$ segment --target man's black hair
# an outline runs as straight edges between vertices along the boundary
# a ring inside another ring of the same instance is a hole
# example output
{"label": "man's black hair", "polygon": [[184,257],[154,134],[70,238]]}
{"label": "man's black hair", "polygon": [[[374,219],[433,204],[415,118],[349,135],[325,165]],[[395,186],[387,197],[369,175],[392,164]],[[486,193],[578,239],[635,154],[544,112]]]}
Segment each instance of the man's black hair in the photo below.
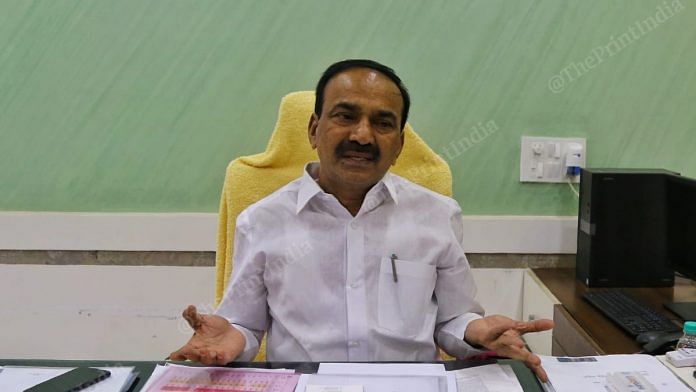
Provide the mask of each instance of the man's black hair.
{"label": "man's black hair", "polygon": [[368,68],[379,72],[395,83],[399,90],[403,101],[403,107],[401,115],[401,129],[403,130],[407,120],[410,106],[410,96],[407,89],[401,80],[391,68],[374,61],[365,59],[349,59],[337,62],[329,66],[322,75],[317,84],[315,93],[316,97],[314,112],[320,118],[323,107],[324,95],[325,87],[332,78],[336,75],[347,70],[355,68]]}

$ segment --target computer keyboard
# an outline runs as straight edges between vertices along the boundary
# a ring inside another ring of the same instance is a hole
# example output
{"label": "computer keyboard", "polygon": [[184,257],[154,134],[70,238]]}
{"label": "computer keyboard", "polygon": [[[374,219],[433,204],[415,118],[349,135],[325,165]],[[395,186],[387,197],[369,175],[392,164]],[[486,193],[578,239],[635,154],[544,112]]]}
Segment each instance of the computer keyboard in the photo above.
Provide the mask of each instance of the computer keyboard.
{"label": "computer keyboard", "polygon": [[586,292],[583,297],[602,312],[606,316],[627,332],[634,337],[642,333],[649,332],[663,332],[679,331],[680,329],[677,325],[662,315],[648,307],[638,302],[621,290],[615,289]]}

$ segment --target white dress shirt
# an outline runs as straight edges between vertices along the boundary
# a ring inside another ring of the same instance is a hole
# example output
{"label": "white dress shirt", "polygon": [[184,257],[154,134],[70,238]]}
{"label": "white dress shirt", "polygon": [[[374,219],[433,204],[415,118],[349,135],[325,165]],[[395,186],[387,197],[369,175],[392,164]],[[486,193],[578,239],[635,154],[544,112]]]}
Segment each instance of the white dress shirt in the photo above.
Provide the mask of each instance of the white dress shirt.
{"label": "white dress shirt", "polygon": [[[246,348],[237,360],[248,361],[256,354],[263,331],[267,331],[267,360],[272,361],[425,361],[437,359],[436,343],[451,355],[464,356],[479,352],[462,340],[469,322],[481,317],[484,311],[474,299],[476,290],[462,246],[462,222],[461,211],[456,201],[389,173],[367,193],[361,208],[354,218],[333,195],[323,192],[310,173],[316,173],[316,163],[309,163],[303,176],[249,207],[238,216],[235,235],[233,275],[225,295],[216,313],[226,318],[246,336]],[[390,257],[395,254],[396,283]]]}

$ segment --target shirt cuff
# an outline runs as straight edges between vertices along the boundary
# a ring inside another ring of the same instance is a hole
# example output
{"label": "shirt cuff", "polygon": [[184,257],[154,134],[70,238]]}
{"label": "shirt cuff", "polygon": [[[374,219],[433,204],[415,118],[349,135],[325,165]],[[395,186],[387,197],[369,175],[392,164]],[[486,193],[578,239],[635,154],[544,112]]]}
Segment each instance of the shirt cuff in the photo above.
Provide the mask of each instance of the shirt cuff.
{"label": "shirt cuff", "polygon": [[439,346],[450,355],[458,358],[462,358],[473,355],[476,355],[487,351],[487,349],[479,349],[472,346],[464,340],[465,332],[470,322],[483,318],[482,316],[474,313],[467,313],[451,320],[442,326],[437,333],[437,341]]}
{"label": "shirt cuff", "polygon": [[233,360],[236,362],[251,362],[254,358],[258,352],[259,348],[259,342],[257,338],[254,333],[250,330],[242,326],[237,324],[231,323],[231,325],[239,330],[244,336],[246,341],[245,346],[243,351],[238,357]]}

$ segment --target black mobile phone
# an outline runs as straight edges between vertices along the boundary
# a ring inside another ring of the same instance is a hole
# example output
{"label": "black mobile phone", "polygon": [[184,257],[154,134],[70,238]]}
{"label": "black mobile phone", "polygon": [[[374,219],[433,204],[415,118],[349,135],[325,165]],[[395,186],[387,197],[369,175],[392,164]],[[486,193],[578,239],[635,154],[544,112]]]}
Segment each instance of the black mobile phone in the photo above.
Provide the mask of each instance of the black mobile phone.
{"label": "black mobile phone", "polygon": [[103,380],[109,377],[111,373],[109,371],[85,367],[79,367],[63,374],[36,385],[23,392],[74,392],[79,391],[93,384]]}

